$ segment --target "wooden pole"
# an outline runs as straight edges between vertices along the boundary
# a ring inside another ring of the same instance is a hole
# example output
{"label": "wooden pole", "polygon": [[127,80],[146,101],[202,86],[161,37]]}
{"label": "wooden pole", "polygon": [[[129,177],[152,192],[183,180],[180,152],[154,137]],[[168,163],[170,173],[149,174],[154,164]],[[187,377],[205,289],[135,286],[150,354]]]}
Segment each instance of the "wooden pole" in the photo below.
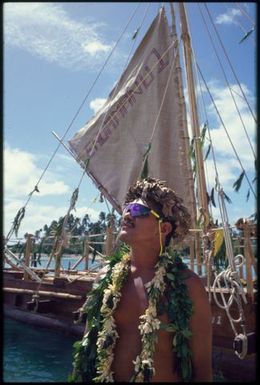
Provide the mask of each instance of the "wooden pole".
{"label": "wooden pole", "polygon": [[111,227],[107,227],[106,231],[106,235],[105,252],[106,256],[112,255],[111,254],[113,247],[113,229]]}
{"label": "wooden pole", "polygon": [[89,268],[89,242],[87,238],[84,241],[84,249],[83,253],[85,254],[83,254],[85,259],[85,270],[88,270]]}
{"label": "wooden pole", "polygon": [[244,222],[244,253],[246,260],[246,280],[247,290],[248,296],[253,303],[254,298],[253,287],[253,281],[251,268],[252,264],[252,261],[249,249],[250,249],[250,231],[249,227],[248,222]]}
{"label": "wooden pole", "polygon": [[[25,250],[24,263],[29,269],[30,261],[30,257],[32,246],[32,240],[33,234],[27,234],[26,248]],[[24,271],[23,279],[25,280],[29,280],[30,278],[30,277],[27,271]]]}
{"label": "wooden pole", "polygon": [[183,42],[184,56],[186,67],[186,71],[188,91],[191,119],[191,125],[194,141],[194,145],[196,162],[197,176],[198,194],[199,204],[204,214],[209,218],[208,201],[207,202],[206,188],[205,173],[203,163],[203,158],[201,148],[201,141],[199,123],[195,90],[195,86],[191,56],[192,52],[190,38],[189,34],[185,9],[183,3],[179,3],[179,7],[181,23],[182,38]]}
{"label": "wooden pole", "polygon": [[190,268],[193,272],[194,270],[194,240],[192,236],[192,240],[191,238],[189,244],[190,242]]}

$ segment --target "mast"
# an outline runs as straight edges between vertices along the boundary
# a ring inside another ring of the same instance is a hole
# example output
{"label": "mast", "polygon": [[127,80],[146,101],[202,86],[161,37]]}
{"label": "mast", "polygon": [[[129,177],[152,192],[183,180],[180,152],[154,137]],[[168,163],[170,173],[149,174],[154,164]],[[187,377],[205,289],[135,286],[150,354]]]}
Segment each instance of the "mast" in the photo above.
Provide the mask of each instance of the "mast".
{"label": "mast", "polygon": [[181,26],[181,37],[183,41],[184,56],[185,60],[186,71],[188,90],[188,94],[190,107],[191,119],[191,125],[194,142],[195,155],[197,167],[197,176],[198,198],[199,205],[206,217],[209,218],[208,202],[207,198],[206,189],[205,173],[204,170],[202,153],[200,143],[200,136],[199,121],[198,116],[193,72],[191,56],[192,54],[191,46],[190,37],[188,30],[187,20],[185,8],[183,3],[179,3],[179,7]]}
{"label": "mast", "polygon": [[[170,6],[172,22],[172,37],[174,41],[175,39],[174,49],[176,57],[175,56],[176,66],[176,74],[178,81],[178,89],[180,96],[180,100],[182,104],[183,115],[186,122],[186,108],[183,89],[183,85],[181,69],[180,61],[179,44],[177,37],[176,27],[175,14],[173,5],[170,1]],[[196,203],[194,191],[194,182],[192,177],[192,173],[190,164],[187,160],[187,167],[191,176],[188,181],[188,190],[192,196],[191,197],[191,221],[192,219],[191,227],[195,229],[196,213]],[[189,145],[189,136],[186,128],[184,135],[184,143],[186,158],[188,161]],[[188,127],[185,124],[184,127]]]}

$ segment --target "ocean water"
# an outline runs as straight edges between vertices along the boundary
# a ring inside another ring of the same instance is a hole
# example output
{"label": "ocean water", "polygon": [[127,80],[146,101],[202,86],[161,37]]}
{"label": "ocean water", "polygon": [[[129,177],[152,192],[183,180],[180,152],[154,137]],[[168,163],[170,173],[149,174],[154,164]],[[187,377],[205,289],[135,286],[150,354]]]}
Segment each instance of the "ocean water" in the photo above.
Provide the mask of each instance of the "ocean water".
{"label": "ocean water", "polygon": [[3,378],[4,382],[10,382],[14,383],[25,382],[40,382],[44,383],[51,382],[67,382],[67,378],[72,369],[72,359],[73,343],[79,338],[48,330],[50,329],[37,327],[7,318],[4,319],[3,339]]}

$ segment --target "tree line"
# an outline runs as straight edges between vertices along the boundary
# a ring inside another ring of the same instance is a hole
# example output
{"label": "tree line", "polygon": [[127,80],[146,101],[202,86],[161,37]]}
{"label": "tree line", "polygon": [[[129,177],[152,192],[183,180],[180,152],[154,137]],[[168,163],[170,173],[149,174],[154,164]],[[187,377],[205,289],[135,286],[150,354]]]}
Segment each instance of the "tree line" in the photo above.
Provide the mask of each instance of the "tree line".
{"label": "tree line", "polygon": [[[113,226],[114,231],[118,231],[120,226],[120,219],[113,213],[106,213],[102,211],[99,214],[98,220],[93,222],[87,213],[82,219],[71,214],[68,217],[65,226],[66,234],[71,235],[68,247],[63,248],[63,253],[68,254],[79,254],[83,252],[83,240],[89,235],[95,234],[102,234],[106,233],[107,228]],[[43,227],[35,231],[32,249],[32,252],[38,254],[48,254],[52,252],[54,239],[60,236],[65,218],[66,217],[61,217],[57,220],[53,220],[49,225],[45,224]],[[25,243],[28,233],[24,233],[24,241],[18,243],[10,247],[14,253],[23,254],[25,247]],[[100,242],[104,240],[103,235],[98,235],[94,237],[91,237],[91,241],[96,242]],[[102,244],[95,244],[91,246],[97,251],[102,252]]]}

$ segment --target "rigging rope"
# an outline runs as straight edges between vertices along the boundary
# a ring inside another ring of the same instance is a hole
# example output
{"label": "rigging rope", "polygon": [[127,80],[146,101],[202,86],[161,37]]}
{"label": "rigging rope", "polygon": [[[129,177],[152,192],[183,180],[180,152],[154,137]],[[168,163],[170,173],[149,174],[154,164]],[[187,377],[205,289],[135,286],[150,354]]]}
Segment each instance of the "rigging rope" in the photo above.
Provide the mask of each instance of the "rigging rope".
{"label": "rigging rope", "polygon": [[256,195],[251,184],[246,172],[241,161],[235,148],[232,142],[225,125],[222,119],[214,100],[206,82],[204,78],[200,69],[199,65],[197,64],[198,69],[203,81],[205,86],[206,86],[208,93],[215,108],[220,120],[228,138],[233,150],[240,165],[243,171],[248,183],[250,188],[252,192],[256,199]]}
{"label": "rigging rope", "polygon": [[[228,268],[217,275],[215,273],[215,277],[212,288],[214,298],[217,305],[221,308],[225,310],[234,334],[235,334],[234,347],[236,355],[242,360],[247,355],[247,338],[245,324],[245,318],[241,300],[241,295],[245,303],[247,303],[245,295],[236,267],[240,267],[244,263],[244,258],[241,254],[234,257],[231,239],[231,236],[228,223],[228,218],[224,200],[224,193],[220,186],[220,184],[216,162],[214,149],[212,145],[212,155],[216,176],[216,189],[218,194],[220,213],[222,219],[226,249],[229,264]],[[235,300],[238,307],[239,317],[237,320],[230,314],[231,306]],[[210,251],[210,246],[206,250],[208,269],[208,275],[210,271],[210,263],[213,255]],[[230,294],[229,298],[227,302],[222,291],[223,287],[221,284],[223,281]],[[209,294],[209,301],[211,301],[211,288],[209,276],[208,276],[207,282]],[[240,323],[242,330],[242,334],[237,332],[234,323]],[[219,288],[220,293],[223,305],[219,302],[217,297],[216,288]],[[235,345],[235,342],[242,342],[242,348],[239,352]],[[201,91],[204,110],[207,121],[208,119],[203,96]],[[210,234],[207,233],[203,235],[205,240],[210,242]],[[208,91],[209,92],[207,85],[202,75],[198,65],[195,61]],[[212,144],[212,141],[208,125],[207,125],[210,142]],[[240,257],[242,262],[238,265],[238,260]],[[215,104],[210,93],[209,94],[215,106]],[[199,84],[201,88],[200,80]]]}
{"label": "rigging rope", "polygon": [[251,149],[254,157],[256,160],[256,155],[250,139],[243,120],[237,104],[236,102],[233,94],[228,80],[223,66],[220,59],[215,46],[211,35],[207,25],[205,19],[201,10],[201,7],[198,2],[198,6],[205,26],[209,37],[216,56],[218,60],[220,66],[225,80],[230,92],[231,96],[236,108],[238,114],[246,136]]}
{"label": "rigging rope", "polygon": [[251,114],[254,119],[256,123],[257,121],[257,120],[246,97],[244,92],[242,88],[239,80],[236,74],[232,64],[231,62],[224,46],[217,30],[213,21],[210,13],[206,4],[204,2],[204,7],[205,7],[216,34],[221,45],[225,55],[228,61],[233,74],[234,75],[239,86],[241,92],[251,113]]}
{"label": "rigging rope", "polygon": [[[84,176],[87,170],[88,164],[95,147],[98,137],[103,127],[106,117],[108,113],[108,108],[106,112],[107,113],[105,113],[99,128],[91,149],[88,160],[87,161],[86,167],[84,169],[78,184],[77,189],[74,191],[73,196],[77,191],[77,195],[76,199],[77,201],[79,189],[82,182]],[[72,207],[72,203],[67,213],[63,222],[62,228],[62,232],[60,248],[60,251],[64,243],[65,239],[65,227],[67,223],[67,220],[71,210],[75,207],[75,201],[73,205]],[[125,64],[125,68],[126,68],[132,52],[135,44],[135,40],[134,40],[130,51]],[[141,24],[137,31],[140,30],[141,27],[145,19],[150,4],[148,4],[148,5]],[[115,95],[118,88],[119,82],[118,82],[115,88],[111,97],[112,99],[114,95]],[[130,22],[131,21],[129,21],[123,33],[124,33]],[[62,142],[66,133],[65,134],[61,139]],[[118,41],[119,42],[122,36],[122,33]],[[114,49],[117,46],[115,45]],[[136,38],[136,33],[135,36]],[[111,53],[112,54],[113,50]]]}
{"label": "rigging rope", "polygon": [[247,19],[251,22],[253,27],[255,27],[255,25],[254,21],[248,14],[239,4],[240,3],[235,2],[237,3],[235,3],[236,5],[239,9],[244,15],[246,18],[247,16]]}
{"label": "rigging rope", "polygon": [[[94,87],[109,60],[122,37],[131,21],[136,13],[141,3],[139,3],[130,17],[128,21],[119,38],[112,49],[100,70],[98,74],[94,80],[90,88],[79,107],[76,112],[72,120],[68,126],[66,130],[61,139],[63,141],[80,112],[87,99]],[[22,209],[26,210],[25,209],[29,202],[34,192],[38,190],[38,186],[40,182],[57,152],[61,144],[62,143],[59,143],[47,164],[38,181],[36,184],[35,189],[30,193],[28,198],[25,204]],[[12,227],[8,234],[8,235],[5,239],[5,244],[6,242],[6,245],[14,231],[13,227]]]}

